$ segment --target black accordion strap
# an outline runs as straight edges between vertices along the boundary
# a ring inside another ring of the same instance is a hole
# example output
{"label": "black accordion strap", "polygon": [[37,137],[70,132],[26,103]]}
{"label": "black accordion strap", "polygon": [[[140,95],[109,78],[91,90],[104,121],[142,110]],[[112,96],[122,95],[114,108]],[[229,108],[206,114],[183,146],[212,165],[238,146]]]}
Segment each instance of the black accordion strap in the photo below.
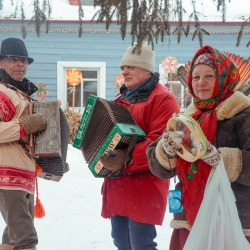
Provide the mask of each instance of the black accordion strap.
{"label": "black accordion strap", "polygon": [[138,134],[135,128],[131,127],[130,128],[130,129],[133,133],[131,141],[129,147],[127,151],[126,157],[124,163],[124,168],[126,168],[126,166],[131,159],[132,158],[131,155],[132,153],[138,138]]}

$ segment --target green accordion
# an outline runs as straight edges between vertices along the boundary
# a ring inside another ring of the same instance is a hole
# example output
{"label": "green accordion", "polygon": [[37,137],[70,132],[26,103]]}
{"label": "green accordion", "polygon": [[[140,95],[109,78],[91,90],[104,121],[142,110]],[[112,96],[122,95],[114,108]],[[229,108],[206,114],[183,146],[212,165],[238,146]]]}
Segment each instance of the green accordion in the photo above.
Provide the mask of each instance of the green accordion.
{"label": "green accordion", "polygon": [[[99,156],[110,150],[117,149],[130,149],[127,151],[131,151],[132,141],[139,143],[143,141],[146,136],[142,129],[137,125],[134,119],[128,110],[122,106],[115,103],[93,95],[90,95],[88,99],[73,143],[73,147],[80,149],[87,164],[92,173],[96,177],[104,178],[110,176],[112,172],[104,167],[99,160]],[[122,174],[123,170],[122,170],[111,176],[117,178]]]}

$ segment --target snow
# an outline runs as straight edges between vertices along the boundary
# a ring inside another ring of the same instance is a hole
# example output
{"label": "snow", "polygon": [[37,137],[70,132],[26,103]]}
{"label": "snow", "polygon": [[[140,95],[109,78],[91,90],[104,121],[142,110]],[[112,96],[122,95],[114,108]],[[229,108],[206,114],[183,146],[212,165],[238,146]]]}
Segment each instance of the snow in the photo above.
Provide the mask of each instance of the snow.
{"label": "snow", "polygon": [[[78,13],[78,6],[74,6],[69,4],[69,0],[48,0],[51,4],[52,8],[51,20],[79,20]],[[242,21],[249,18],[250,10],[250,1],[242,0],[231,0],[230,3],[226,0],[227,12],[226,17],[226,21]],[[0,18],[8,17],[15,12],[16,7],[18,7],[17,12],[17,19],[20,19],[21,14],[20,9],[20,3],[23,2],[26,19],[30,19],[33,15],[33,9],[32,4],[33,0],[2,0],[3,8],[0,12]],[[200,21],[220,21],[222,20],[220,12],[217,12],[216,1],[212,0],[197,0],[196,3],[196,10],[204,16],[200,16]],[[98,7],[94,8],[93,6],[84,6],[84,15],[83,20],[91,20],[96,11],[100,9]],[[183,20],[188,20],[188,17],[192,10],[191,0],[183,0],[183,6],[187,13],[183,18]],[[40,0],[40,6],[42,6],[42,0]],[[178,19],[173,17],[173,21]]]}
{"label": "snow", "polygon": [[[35,219],[35,225],[39,239],[38,250],[73,250],[77,249],[82,250],[115,250],[111,236],[111,227],[109,219],[105,219],[100,215],[101,211],[101,205],[102,201],[101,190],[103,179],[93,177],[84,160],[81,151],[69,145],[68,149],[67,160],[70,166],[70,170],[62,178],[59,182],[48,181],[38,177],[39,189],[39,197],[44,207],[46,213],[45,217],[39,219]],[[172,230],[169,225],[173,215],[169,213],[167,208],[164,222],[162,226],[157,226],[157,236],[156,240],[159,250],[164,250],[168,249]],[[0,236],[6,225],[0,215]],[[173,188],[173,182],[170,187]]]}

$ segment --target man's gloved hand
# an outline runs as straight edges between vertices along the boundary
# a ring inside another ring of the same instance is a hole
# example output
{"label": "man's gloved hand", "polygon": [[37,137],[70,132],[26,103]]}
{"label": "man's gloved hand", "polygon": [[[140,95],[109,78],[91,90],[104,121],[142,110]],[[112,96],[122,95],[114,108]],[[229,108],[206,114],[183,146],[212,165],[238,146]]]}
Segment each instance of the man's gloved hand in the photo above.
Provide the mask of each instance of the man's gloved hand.
{"label": "man's gloved hand", "polygon": [[184,137],[184,133],[181,131],[172,131],[166,132],[166,130],[163,134],[162,138],[162,142],[165,153],[171,157],[177,156],[176,155],[176,151],[179,150],[181,144]]}
{"label": "man's gloved hand", "polygon": [[110,170],[114,173],[120,170],[121,170],[124,165],[124,162],[126,157],[127,151],[125,150],[118,149],[116,150],[110,150],[106,153],[100,156],[99,155],[99,160],[100,160],[104,167]]}
{"label": "man's gloved hand", "polygon": [[31,134],[35,132],[44,130],[46,127],[46,121],[45,117],[39,114],[32,114],[30,115],[26,115],[19,118],[19,122],[20,124],[24,129],[27,134]]}

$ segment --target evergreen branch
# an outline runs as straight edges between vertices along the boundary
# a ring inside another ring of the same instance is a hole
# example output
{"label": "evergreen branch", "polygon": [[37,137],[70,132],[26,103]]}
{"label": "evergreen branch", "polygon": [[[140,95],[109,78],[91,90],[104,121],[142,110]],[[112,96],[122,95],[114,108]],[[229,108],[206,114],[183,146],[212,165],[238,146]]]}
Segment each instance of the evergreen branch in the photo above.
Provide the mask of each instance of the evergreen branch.
{"label": "evergreen branch", "polygon": [[97,23],[102,22],[107,15],[108,9],[109,8],[108,4],[108,0],[94,0],[94,7],[99,6],[100,8],[100,10],[96,12],[92,18],[92,20],[97,19],[96,21]]}
{"label": "evergreen branch", "polygon": [[236,47],[239,47],[243,33],[245,25],[246,25],[246,21],[248,20],[245,20],[242,24],[240,29],[238,33]]}
{"label": "evergreen branch", "polygon": [[222,3],[222,21],[225,22],[226,20],[226,4],[225,0],[223,0]]}
{"label": "evergreen branch", "polygon": [[211,35],[210,34],[207,30],[200,28],[201,31],[207,35]]}
{"label": "evergreen branch", "polygon": [[120,27],[122,39],[123,41],[126,35],[127,21],[127,11],[128,7],[127,5],[127,1],[121,1],[120,5],[119,12],[121,19],[121,29]]}
{"label": "evergreen branch", "polygon": [[222,6],[222,1],[224,0],[217,0],[217,11],[220,11],[220,7]]}
{"label": "evergreen branch", "polygon": [[81,37],[82,35],[83,30],[82,25],[83,21],[82,23],[82,17],[84,17],[84,14],[82,5],[81,0],[79,0],[79,6],[78,10],[79,20],[79,25],[78,36]]}
{"label": "evergreen branch", "polygon": [[[18,1],[16,2],[15,13],[15,18],[16,18],[18,11]],[[13,2],[12,1],[12,3],[13,3]]]}
{"label": "evergreen branch", "polygon": [[92,21],[96,19],[96,23],[102,22],[103,21],[103,17],[102,20],[99,20],[99,18],[102,12],[101,10],[98,10],[93,16],[91,20]]}
{"label": "evergreen branch", "polygon": [[165,34],[164,29],[161,29],[161,33],[160,34],[161,38],[161,42],[165,41],[164,40]]}
{"label": "evergreen branch", "polygon": [[133,7],[131,19],[134,20],[131,25],[131,30],[130,34],[132,39],[132,43],[134,42],[138,33],[137,29],[138,23],[138,18],[136,18],[140,15],[139,10],[139,5],[138,0],[133,0]]}
{"label": "evergreen branch", "polygon": [[21,3],[21,25],[22,23],[21,29],[22,37],[25,39],[27,35],[27,31],[25,25],[24,24],[25,16],[23,7],[23,3]]}
{"label": "evergreen branch", "polygon": [[196,36],[198,36],[199,44],[200,42],[200,47],[204,46],[203,45],[203,35],[206,34],[206,35],[210,35],[210,33],[204,29],[200,28],[202,27],[197,27],[193,35],[192,40],[194,40]]}
{"label": "evergreen branch", "polygon": [[186,38],[187,37],[190,31],[190,21],[189,21],[185,31]]}
{"label": "evergreen branch", "polygon": [[168,20],[167,20],[164,22],[165,26],[164,24],[166,33],[169,37],[171,29],[170,28],[170,24]]}
{"label": "evergreen branch", "polygon": [[[29,24],[33,23],[33,21],[35,25],[35,29],[36,31],[37,37],[40,37],[41,27],[43,23],[47,20],[47,18],[44,12],[44,9],[40,9],[39,2],[39,0],[35,0],[33,1],[34,11],[33,9],[34,14],[31,18]],[[43,7],[46,8],[47,8],[47,3],[46,5],[45,1]]]}
{"label": "evergreen branch", "polygon": [[46,0],[43,0],[42,6],[42,10],[44,14],[45,13],[47,8],[47,4]]}
{"label": "evergreen branch", "polygon": [[177,34],[177,39],[179,45],[181,38],[181,37],[184,32],[185,34],[185,31],[183,27],[182,26],[178,26],[174,29],[173,34]]}
{"label": "evergreen branch", "polygon": [[50,22],[51,12],[51,7],[49,1],[50,0],[45,1],[47,0],[44,0],[44,7],[45,5],[44,9],[46,9],[46,7],[48,8],[46,20],[46,33],[50,32],[49,31]]}
{"label": "evergreen branch", "polygon": [[201,29],[198,30],[198,35],[200,46],[201,48],[203,45],[203,31],[202,33]]}
{"label": "evergreen branch", "polygon": [[[183,17],[186,12],[183,6],[184,0],[101,0],[94,0],[94,7],[98,6],[99,10],[95,12],[91,20],[97,23],[105,21],[107,31],[114,19],[119,26],[122,39],[125,38],[127,31],[127,25],[129,21],[131,22],[131,31],[130,33],[132,45],[136,40],[140,47],[143,41],[147,40],[151,44],[157,43],[160,38],[162,43],[165,37],[171,35],[170,21],[177,20],[177,27],[174,27],[173,33],[177,36],[178,44],[183,38],[183,33],[187,37],[190,32],[190,24],[192,20],[194,22],[195,31],[192,38],[193,41],[197,35],[200,43],[202,45],[204,35],[209,35],[209,32],[201,28],[200,17],[202,14],[197,11],[196,7],[197,5],[195,0],[191,0],[192,12],[189,16],[189,20],[186,27],[183,26]],[[33,0],[33,5],[34,7],[30,23],[34,23],[37,36],[40,37],[40,29],[44,22],[46,25],[46,33],[49,33],[49,28],[51,12],[50,0],[42,0],[42,7],[40,8],[39,0]],[[16,18],[21,15],[22,23],[21,31],[24,38],[27,34],[25,24],[24,6],[21,3],[21,8],[19,9],[19,3],[26,0],[9,0],[13,6],[14,10],[14,13],[4,18]],[[217,11],[222,12],[222,21],[226,21],[226,13],[227,11],[226,0],[212,0],[216,3]],[[79,0],[79,37],[82,37],[83,27],[82,28],[84,15],[82,3],[83,0]],[[245,20],[240,29],[238,34],[236,47],[240,45],[241,40],[247,20]],[[128,14],[131,9],[131,20],[128,19]],[[0,11],[3,4],[3,0],[0,0]],[[250,46],[249,41],[246,47]]]}
{"label": "evergreen branch", "polygon": [[192,42],[194,40],[198,32],[199,28],[196,28],[194,33],[192,37]]}

